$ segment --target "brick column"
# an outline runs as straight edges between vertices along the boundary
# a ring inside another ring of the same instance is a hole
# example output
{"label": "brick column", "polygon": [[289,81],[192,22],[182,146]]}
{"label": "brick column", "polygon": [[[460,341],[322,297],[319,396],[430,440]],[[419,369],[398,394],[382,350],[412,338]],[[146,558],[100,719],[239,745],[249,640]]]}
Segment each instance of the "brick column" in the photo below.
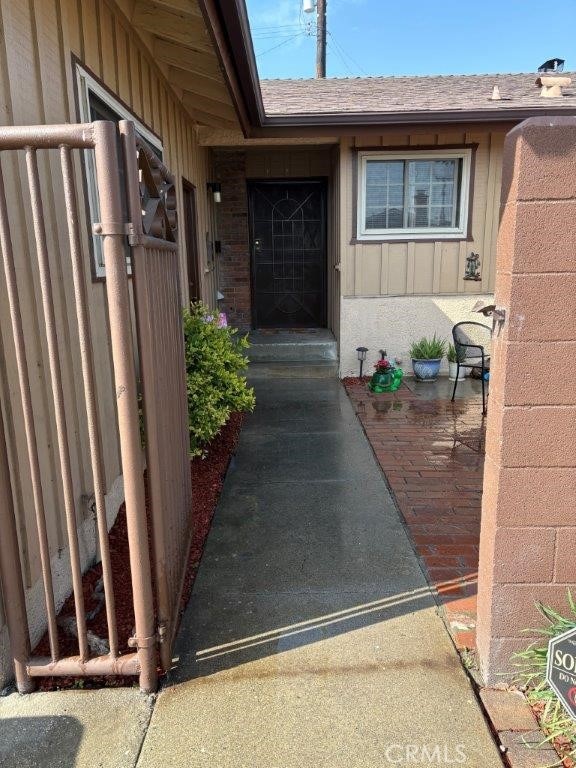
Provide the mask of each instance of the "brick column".
{"label": "brick column", "polygon": [[506,140],[503,160],[502,215],[497,254],[496,305],[506,308],[507,318],[494,341],[487,430],[479,574],[477,642],[483,674],[488,683],[504,682],[499,673],[512,671],[511,653],[531,642],[524,630],[544,625],[533,604],[536,599],[566,611],[566,587],[576,584],[576,118],[544,117],[527,120],[510,132]]}
{"label": "brick column", "polygon": [[250,255],[248,221],[248,202],[246,180],[246,157],[244,151],[219,150],[215,154],[215,166],[216,178],[222,184],[222,202],[217,206],[218,234],[222,247],[218,263],[219,290],[225,295],[220,305],[225,312],[231,324],[243,330],[248,330],[251,326],[251,302]]}

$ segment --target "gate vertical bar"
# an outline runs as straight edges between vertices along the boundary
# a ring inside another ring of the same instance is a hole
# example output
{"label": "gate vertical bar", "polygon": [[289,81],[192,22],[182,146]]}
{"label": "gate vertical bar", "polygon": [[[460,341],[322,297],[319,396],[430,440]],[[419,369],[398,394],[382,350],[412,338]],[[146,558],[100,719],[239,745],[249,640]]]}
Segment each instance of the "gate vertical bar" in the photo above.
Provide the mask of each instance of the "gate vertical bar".
{"label": "gate vertical bar", "polygon": [[46,232],[36,150],[28,146],[25,151],[32,208],[32,212],[37,254],[48,351],[50,377],[55,409],[55,419],[67,531],[74,596],[79,652],[82,661],[89,659],[89,652],[82,582],[82,573],[70,456],[67,423],[65,409],[61,367],[59,355],[49,255],[46,239]]}
{"label": "gate vertical bar", "polygon": [[105,503],[105,479],[96,403],[96,390],[88,307],[83,274],[83,256],[80,243],[78,210],[71,150],[69,146],[61,146],[60,151],[73,277],[76,309],[78,323],[80,352],[86,405],[88,431],[94,487],[94,493],[106,608],[110,654],[114,658],[118,656],[118,638],[109,539]]}
{"label": "gate vertical bar", "polygon": [[0,408],[0,580],[3,596],[3,602],[11,647],[17,689],[19,693],[29,693],[36,687],[28,674],[26,665],[30,654],[30,643],[21,565],[14,510],[2,413]]}
{"label": "gate vertical bar", "polygon": [[59,652],[58,635],[51,568],[45,509],[40,470],[38,448],[35,430],[29,375],[25,349],[24,336],[10,228],[2,169],[0,164],[0,244],[2,252],[16,358],[30,471],[40,555],[51,655],[52,661],[57,661]]}
{"label": "gate vertical bar", "polygon": [[140,689],[150,693],[156,689],[157,681],[156,646],[150,560],[148,540],[136,383],[125,249],[126,235],[120,196],[121,185],[117,162],[115,125],[109,122],[99,121],[94,124],[96,174],[98,183],[101,221],[102,248],[106,273],[106,287],[117,404],[129,544],[138,655],[141,664]]}

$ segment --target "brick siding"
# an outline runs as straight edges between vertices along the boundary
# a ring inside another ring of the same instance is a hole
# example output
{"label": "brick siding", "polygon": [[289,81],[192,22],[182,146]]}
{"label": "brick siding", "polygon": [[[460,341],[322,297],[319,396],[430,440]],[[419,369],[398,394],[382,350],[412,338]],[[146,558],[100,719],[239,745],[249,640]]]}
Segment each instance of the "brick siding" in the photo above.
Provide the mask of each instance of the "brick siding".
{"label": "brick siding", "polygon": [[251,328],[251,297],[250,254],[248,220],[248,202],[246,182],[246,157],[244,151],[216,151],[215,156],[215,166],[216,180],[222,184],[222,201],[217,207],[218,236],[221,243],[221,252],[218,258],[219,289],[224,295],[224,299],[218,304],[227,315],[230,323],[245,331]]}
{"label": "brick siding", "polygon": [[487,431],[479,575],[477,642],[483,671],[489,683],[501,681],[498,673],[511,671],[510,653],[529,644],[531,637],[525,630],[546,624],[534,606],[537,600],[568,613],[566,590],[575,584],[574,551],[576,540],[576,390],[573,377],[576,330],[576,271],[573,248],[576,238],[576,118],[534,118],[521,124],[508,135],[504,149],[502,218],[497,251],[496,303],[507,310],[506,320],[493,342],[491,386]]}

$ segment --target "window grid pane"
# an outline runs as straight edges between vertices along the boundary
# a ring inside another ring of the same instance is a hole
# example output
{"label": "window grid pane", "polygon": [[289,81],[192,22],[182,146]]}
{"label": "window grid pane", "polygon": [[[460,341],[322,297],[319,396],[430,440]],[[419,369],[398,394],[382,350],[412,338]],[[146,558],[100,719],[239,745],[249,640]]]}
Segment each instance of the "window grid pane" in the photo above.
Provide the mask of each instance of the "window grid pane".
{"label": "window grid pane", "polygon": [[462,160],[456,158],[389,160],[375,159],[366,161],[365,184],[365,218],[364,225],[366,230],[405,229],[449,229],[457,226],[458,212],[458,182]]}

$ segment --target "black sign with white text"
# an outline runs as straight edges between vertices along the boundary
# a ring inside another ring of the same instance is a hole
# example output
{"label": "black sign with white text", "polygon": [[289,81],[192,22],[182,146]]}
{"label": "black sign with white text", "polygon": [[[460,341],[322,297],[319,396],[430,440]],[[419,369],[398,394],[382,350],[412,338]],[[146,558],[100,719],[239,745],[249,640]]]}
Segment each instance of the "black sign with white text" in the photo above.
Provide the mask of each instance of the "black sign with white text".
{"label": "black sign with white text", "polygon": [[548,683],[557,695],[564,708],[571,717],[576,720],[576,629],[572,629],[550,640],[548,647],[547,672],[546,677]]}

